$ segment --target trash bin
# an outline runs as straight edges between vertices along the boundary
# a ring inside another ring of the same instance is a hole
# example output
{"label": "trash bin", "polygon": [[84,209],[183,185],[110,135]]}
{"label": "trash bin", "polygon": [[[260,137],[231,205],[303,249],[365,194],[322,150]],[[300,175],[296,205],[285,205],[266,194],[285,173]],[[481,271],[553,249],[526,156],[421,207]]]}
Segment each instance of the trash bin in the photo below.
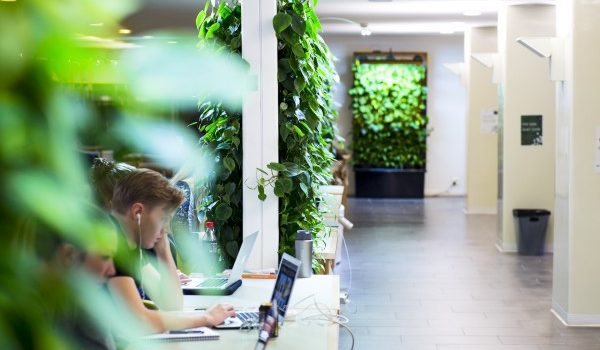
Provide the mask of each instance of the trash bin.
{"label": "trash bin", "polygon": [[518,230],[517,234],[518,246],[518,253],[521,255],[543,255],[548,222],[548,218],[551,213],[547,210],[541,209],[513,209],[513,216],[518,219]]}

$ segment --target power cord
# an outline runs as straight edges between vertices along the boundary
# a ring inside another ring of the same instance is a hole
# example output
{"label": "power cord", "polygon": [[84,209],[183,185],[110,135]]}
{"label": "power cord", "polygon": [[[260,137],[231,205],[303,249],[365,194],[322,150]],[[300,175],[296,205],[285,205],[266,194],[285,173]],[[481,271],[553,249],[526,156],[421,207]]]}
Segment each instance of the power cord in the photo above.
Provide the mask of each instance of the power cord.
{"label": "power cord", "polygon": [[[320,315],[314,315],[306,316],[300,320],[324,320],[333,323],[337,324],[348,331],[351,337],[352,341],[351,345],[350,350],[354,350],[355,341],[355,337],[351,329],[345,324],[349,323],[349,319],[345,316],[332,312],[325,304],[324,307],[329,313],[325,313],[319,306],[319,303],[317,303],[314,293],[302,299],[293,306],[295,306],[312,297],[313,299],[313,304],[318,311],[319,311]],[[307,305],[303,310],[298,313],[298,316],[305,312],[312,305]]]}
{"label": "power cord", "polygon": [[348,304],[350,301],[350,293],[352,286],[353,274],[352,270],[352,266],[348,248],[346,242],[345,236],[343,233],[342,238],[342,240],[345,250],[348,262],[348,266],[350,277],[349,285],[347,290],[346,291],[346,295],[343,297],[341,297],[344,302],[344,304]]}

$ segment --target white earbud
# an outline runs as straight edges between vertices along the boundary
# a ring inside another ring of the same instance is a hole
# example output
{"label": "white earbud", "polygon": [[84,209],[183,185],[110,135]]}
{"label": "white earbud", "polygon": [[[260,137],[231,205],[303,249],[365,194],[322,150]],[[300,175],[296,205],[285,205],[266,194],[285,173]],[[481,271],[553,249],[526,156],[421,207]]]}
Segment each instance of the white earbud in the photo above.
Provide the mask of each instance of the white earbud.
{"label": "white earbud", "polygon": [[141,223],[141,213],[137,213],[136,216],[137,222],[139,226]]}

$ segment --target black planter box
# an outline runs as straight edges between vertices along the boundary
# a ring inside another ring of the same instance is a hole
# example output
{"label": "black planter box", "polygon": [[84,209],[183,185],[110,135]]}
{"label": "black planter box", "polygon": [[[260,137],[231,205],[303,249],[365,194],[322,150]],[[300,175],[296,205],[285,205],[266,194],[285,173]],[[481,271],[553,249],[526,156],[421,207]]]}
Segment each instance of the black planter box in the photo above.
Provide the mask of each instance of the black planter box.
{"label": "black planter box", "polygon": [[397,169],[357,167],[355,169],[356,197],[365,198],[424,198],[424,183],[425,169]]}

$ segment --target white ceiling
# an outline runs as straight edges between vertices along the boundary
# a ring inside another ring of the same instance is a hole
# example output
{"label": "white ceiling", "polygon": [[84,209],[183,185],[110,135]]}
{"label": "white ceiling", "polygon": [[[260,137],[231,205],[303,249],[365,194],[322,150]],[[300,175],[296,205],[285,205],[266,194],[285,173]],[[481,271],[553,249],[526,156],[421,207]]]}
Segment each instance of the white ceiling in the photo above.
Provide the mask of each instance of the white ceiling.
{"label": "white ceiling", "polygon": [[[469,26],[496,26],[498,8],[506,4],[554,4],[555,0],[531,0],[527,1],[509,0],[366,0],[320,0],[316,10],[322,22],[324,33],[332,35],[360,35],[361,29],[360,23],[367,26],[374,35],[436,33],[453,31],[459,33]],[[179,0],[175,1],[155,0],[143,0],[141,8],[124,21],[123,25],[133,30],[132,35],[142,35],[146,32],[161,29],[174,29],[195,32],[194,19],[206,0]],[[465,11],[482,13],[477,16],[464,16]]]}

